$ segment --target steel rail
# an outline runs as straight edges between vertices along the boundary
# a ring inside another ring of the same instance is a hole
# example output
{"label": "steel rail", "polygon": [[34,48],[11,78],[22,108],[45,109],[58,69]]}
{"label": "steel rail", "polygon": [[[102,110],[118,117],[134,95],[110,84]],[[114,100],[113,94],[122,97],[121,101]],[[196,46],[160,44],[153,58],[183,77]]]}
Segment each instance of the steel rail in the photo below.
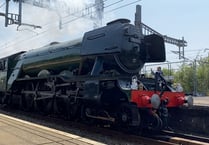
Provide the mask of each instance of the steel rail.
{"label": "steel rail", "polygon": [[[176,145],[176,143],[172,143],[167,141],[153,139],[151,138],[134,135],[132,135],[127,132],[126,133],[118,131],[112,130],[108,127],[106,128],[103,126],[97,127],[99,126],[89,125],[83,124],[65,120],[48,116],[44,116],[29,112],[26,112],[1,109],[0,114],[3,114],[24,120],[28,120],[31,122],[43,125],[43,126],[47,126],[54,129],[59,130],[66,132],[70,132],[72,133],[76,130],[77,130],[75,134],[75,135],[84,136],[87,138],[95,139],[96,141],[100,141],[103,143],[108,144],[124,144],[143,145]],[[9,119],[5,120],[0,119],[0,123],[2,120],[3,122],[26,131],[31,132],[31,130],[36,130],[35,128],[31,128],[24,125],[21,125],[20,123],[8,120]],[[49,139],[53,142],[54,141],[53,136],[56,138],[58,137],[51,134],[46,138]],[[35,134],[41,137],[44,132],[41,132],[37,130]],[[107,141],[107,142],[101,139],[101,140],[97,136],[98,134],[102,136],[104,140],[105,137]],[[81,133],[82,134],[77,134],[77,132]]]}

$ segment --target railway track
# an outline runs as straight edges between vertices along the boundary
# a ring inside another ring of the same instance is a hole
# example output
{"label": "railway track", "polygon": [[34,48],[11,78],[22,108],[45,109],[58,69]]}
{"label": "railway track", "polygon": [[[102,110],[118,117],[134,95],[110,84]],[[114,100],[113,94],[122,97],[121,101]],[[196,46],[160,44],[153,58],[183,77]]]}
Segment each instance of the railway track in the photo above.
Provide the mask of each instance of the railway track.
{"label": "railway track", "polygon": [[[0,109],[0,114],[4,114],[18,118],[22,120],[26,120],[26,121],[45,126],[66,132],[68,132],[76,135],[81,136],[106,144],[116,144],[124,145],[122,144],[139,145],[175,145],[179,144],[184,145],[191,145],[189,144],[195,145],[206,144],[209,142],[209,139],[201,137],[185,135],[177,134],[167,131],[160,132],[160,134],[156,135],[150,133],[150,135],[140,136],[132,135],[112,130],[110,130],[107,126],[106,128],[103,126],[101,127],[93,125],[89,125],[73,122],[50,116],[43,116],[39,114],[28,112],[19,111],[11,109]],[[20,124],[20,123],[8,120],[1,120],[0,118],[0,121],[17,128],[22,129],[25,131],[31,132],[31,130],[35,131],[36,135],[40,135],[40,136],[44,133],[42,132],[36,131],[35,128],[29,128],[25,126]],[[53,141],[60,138],[54,137],[54,136],[50,134],[47,139]],[[195,144],[194,143],[196,140]]]}
{"label": "railway track", "polygon": [[181,144],[189,143],[190,144],[205,144],[209,145],[209,138],[199,136],[188,134],[179,133],[168,131],[162,131],[161,133],[166,136],[167,136],[169,141],[172,142],[178,143]]}
{"label": "railway track", "polygon": [[[0,114],[4,114],[9,116],[37,124],[51,128],[80,136],[106,144],[123,145],[127,144],[132,145],[174,145],[165,141],[157,140],[149,138],[132,135],[129,135],[129,134],[111,130],[107,127],[101,127],[93,125],[89,125],[73,122],[50,116],[43,116],[39,114],[28,112],[19,111],[11,109],[0,109]],[[32,127],[29,128],[26,126],[14,121],[9,120],[11,119],[3,120],[0,119],[0,122],[2,122],[17,128],[25,131],[31,133],[31,131],[35,131],[36,135],[40,135],[40,136],[44,133],[42,132],[36,131],[36,128]],[[57,138],[52,135],[48,135],[49,139],[47,138],[49,141],[50,139],[53,141],[57,139]]]}
{"label": "railway track", "polygon": [[154,139],[160,140],[172,143],[180,145],[209,145],[209,138],[205,137],[198,136],[194,135],[188,134],[179,133],[165,130],[159,132],[154,134],[155,133],[149,133],[149,136],[147,132],[145,136],[146,137],[150,137]]}

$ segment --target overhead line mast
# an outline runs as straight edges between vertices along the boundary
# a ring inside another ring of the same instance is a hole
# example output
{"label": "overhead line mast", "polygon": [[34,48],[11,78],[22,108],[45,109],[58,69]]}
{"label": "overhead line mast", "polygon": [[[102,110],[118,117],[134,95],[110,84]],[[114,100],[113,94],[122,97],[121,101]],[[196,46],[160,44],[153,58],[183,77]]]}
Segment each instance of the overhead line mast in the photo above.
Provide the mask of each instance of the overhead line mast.
{"label": "overhead line mast", "polygon": [[179,39],[174,38],[164,35],[163,35],[152,28],[148,26],[143,23],[142,24],[141,17],[141,7],[142,6],[138,5],[136,7],[135,21],[135,25],[138,26],[139,30],[143,32],[140,32],[144,35],[156,34],[162,36],[165,42],[170,44],[175,45],[179,48],[179,59],[184,58],[182,59],[186,58],[184,56],[184,47],[188,46],[187,45],[187,42],[183,39],[185,38]]}
{"label": "overhead line mast", "polygon": [[162,36],[165,42],[170,44],[175,45],[179,48],[179,59],[184,58],[184,49],[187,45],[187,42],[183,39],[185,38],[179,39],[174,38],[164,35],[163,35],[150,27],[142,23],[141,22],[142,28],[142,30],[144,35],[155,34]]}
{"label": "overhead line mast", "polygon": [[12,1],[17,2],[19,3],[18,10],[18,14],[14,13],[10,13],[9,10],[9,4],[10,0],[6,0],[6,3],[5,14],[0,14],[4,16],[5,16],[5,27],[8,27],[9,25],[16,24],[18,25],[18,27],[22,25],[28,26],[36,28],[41,28],[41,26],[34,25],[32,24],[22,23],[22,3],[25,1],[21,0],[14,0]]}
{"label": "overhead line mast", "polygon": [[[5,27],[8,27],[6,26],[14,24],[21,25],[22,19],[22,0],[18,0],[19,4],[19,9],[18,14],[13,13],[9,13],[9,4],[10,0],[6,0],[6,4],[5,15]],[[15,2],[17,1],[15,0],[14,0]]]}
{"label": "overhead line mast", "polygon": [[[88,18],[92,19],[93,20],[94,28],[97,28],[102,26],[102,22],[104,10],[104,1],[107,1],[105,0],[95,0],[95,3],[91,4],[85,6],[85,8],[81,10],[75,9],[73,9],[73,10],[68,7],[66,2],[64,1],[57,2],[59,1],[57,0],[47,0],[49,1],[43,0],[24,0],[23,3],[32,5],[37,7],[44,8],[48,8],[46,9],[57,11],[60,6],[64,6],[63,11],[69,12],[68,13],[68,15],[71,15],[77,17],[84,17],[89,16]],[[62,18],[58,11],[57,13],[60,18],[60,30],[62,27]],[[51,3],[55,4],[55,6],[52,6]],[[92,14],[95,13],[94,15]],[[96,10],[93,10],[94,9]]]}

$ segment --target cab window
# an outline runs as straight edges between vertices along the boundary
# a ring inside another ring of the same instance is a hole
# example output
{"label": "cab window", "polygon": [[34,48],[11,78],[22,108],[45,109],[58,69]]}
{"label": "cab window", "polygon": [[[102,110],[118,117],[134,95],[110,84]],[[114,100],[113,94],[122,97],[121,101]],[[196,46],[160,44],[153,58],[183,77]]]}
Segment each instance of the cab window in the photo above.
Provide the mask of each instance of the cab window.
{"label": "cab window", "polygon": [[0,63],[0,70],[3,70],[1,71],[5,70],[5,60],[1,60]]}

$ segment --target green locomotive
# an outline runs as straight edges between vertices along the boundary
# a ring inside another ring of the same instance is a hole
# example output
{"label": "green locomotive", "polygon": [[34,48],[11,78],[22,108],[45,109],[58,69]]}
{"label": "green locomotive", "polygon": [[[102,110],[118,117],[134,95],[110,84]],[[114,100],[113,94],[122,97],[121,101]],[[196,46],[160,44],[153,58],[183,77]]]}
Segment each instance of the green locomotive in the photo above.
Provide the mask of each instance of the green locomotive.
{"label": "green locomotive", "polygon": [[123,92],[124,87],[130,87],[132,76],[138,73],[143,66],[145,62],[156,62],[165,61],[165,52],[164,41],[161,36],[153,35],[143,36],[137,27],[131,24],[129,20],[121,19],[109,23],[104,27],[94,30],[85,33],[83,39],[62,43],[54,42],[41,48],[19,53],[0,59],[0,84],[1,102],[5,104],[27,110],[34,110],[46,113],[60,113],[71,119],[79,118],[86,121],[93,120],[98,120],[106,122],[128,126],[138,126],[140,123],[140,118],[137,107],[129,101],[127,94]]}

